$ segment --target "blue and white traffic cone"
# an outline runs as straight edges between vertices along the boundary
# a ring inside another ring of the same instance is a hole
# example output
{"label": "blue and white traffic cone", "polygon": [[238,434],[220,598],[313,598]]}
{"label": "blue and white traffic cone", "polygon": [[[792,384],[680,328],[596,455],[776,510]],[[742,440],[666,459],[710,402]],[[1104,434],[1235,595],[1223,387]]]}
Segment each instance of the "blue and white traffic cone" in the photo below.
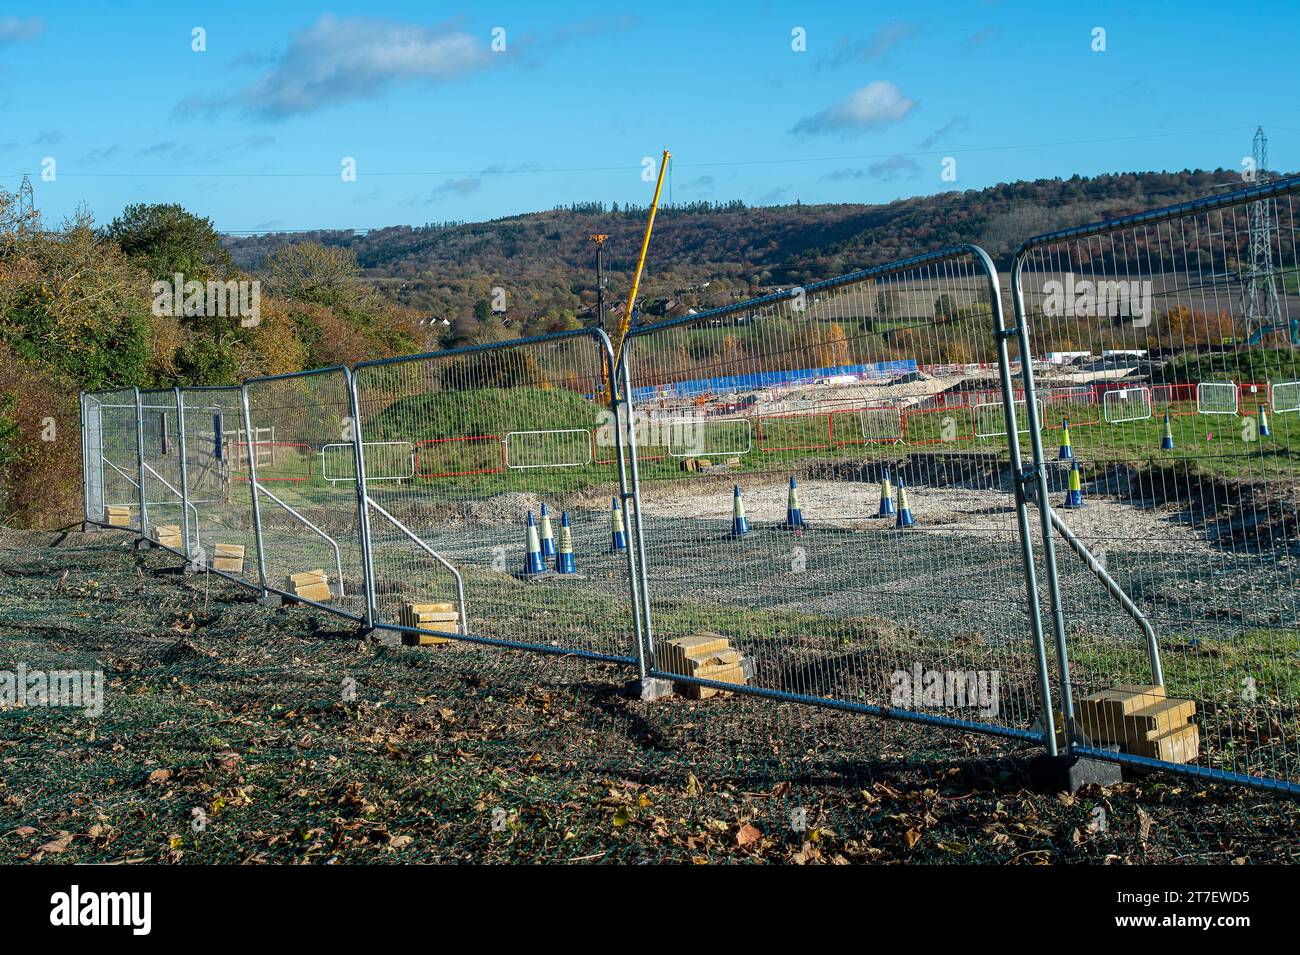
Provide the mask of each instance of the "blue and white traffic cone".
{"label": "blue and white traffic cone", "polygon": [[1083,503],[1079,463],[1075,459],[1068,476],[1067,494],[1061,508],[1068,509],[1077,509],[1082,507]]}
{"label": "blue and white traffic cone", "polygon": [[612,498],[611,525],[612,529],[611,544],[610,552],[621,552],[626,551],[627,547],[626,531],[623,516],[617,498]]}
{"label": "blue and white traffic cone", "polygon": [[750,526],[746,516],[739,486],[735,484],[733,498],[733,522],[731,534],[732,538],[739,538],[749,534]]}
{"label": "blue and white traffic cone", "polygon": [[1164,417],[1164,421],[1163,436],[1161,446],[1161,450],[1173,450],[1175,446],[1171,423],[1170,413],[1166,411]]}
{"label": "blue and white traffic cone", "polygon": [[537,527],[535,523],[532,510],[527,514],[526,535],[526,556],[523,576],[530,577],[545,574],[546,570],[542,557],[538,535]]}
{"label": "blue and white traffic cone", "polygon": [[568,511],[562,512],[555,568],[557,574],[576,574],[576,569],[571,528]]}
{"label": "blue and white traffic cone", "polygon": [[544,559],[555,558],[557,551],[549,511],[544,501],[540,507],[540,531],[541,551]]}
{"label": "blue and white traffic cone", "polygon": [[793,531],[801,531],[806,528],[798,497],[796,479],[791,476],[789,484],[787,514],[784,528]]}
{"label": "blue and white traffic cone", "polygon": [[904,479],[900,476],[897,485],[897,514],[895,528],[900,529],[912,527],[915,522],[909,506]]}
{"label": "blue and white traffic cone", "polygon": [[1058,460],[1073,460],[1072,446],[1068,420],[1062,419],[1062,434],[1061,443],[1058,455]]}
{"label": "blue and white traffic cone", "polygon": [[877,517],[887,517],[894,516],[895,512],[895,506],[893,500],[889,469],[885,468],[883,472],[881,484],[881,494],[878,514]]}
{"label": "blue and white traffic cone", "polygon": [[1268,437],[1270,432],[1267,414],[1265,409],[1262,406],[1259,410],[1258,435],[1261,437]]}

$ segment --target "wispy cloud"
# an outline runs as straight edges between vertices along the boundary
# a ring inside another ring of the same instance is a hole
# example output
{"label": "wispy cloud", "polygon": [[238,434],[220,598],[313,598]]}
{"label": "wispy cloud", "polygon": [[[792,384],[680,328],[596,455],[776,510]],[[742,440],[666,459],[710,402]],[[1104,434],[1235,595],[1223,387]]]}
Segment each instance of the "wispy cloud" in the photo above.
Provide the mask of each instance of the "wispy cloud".
{"label": "wispy cloud", "polygon": [[903,93],[897,85],[889,81],[876,80],[853,92],[842,102],[799,121],[791,130],[798,134],[814,134],[861,131],[903,121],[918,104]]}
{"label": "wispy cloud", "polygon": [[474,177],[463,177],[465,178],[448,179],[432,191],[434,196],[448,195],[463,196],[471,194],[480,190],[482,186],[482,180]]}
{"label": "wispy cloud", "polygon": [[13,16],[0,17],[0,47],[14,43],[37,39],[44,31],[44,21],[39,17],[33,17],[25,19]]}
{"label": "wispy cloud", "polygon": [[80,162],[91,164],[100,162],[115,158],[123,153],[122,147],[116,145],[111,145],[106,147],[94,148],[79,157]]}
{"label": "wispy cloud", "polygon": [[677,188],[681,191],[688,194],[708,194],[714,191],[716,184],[716,178],[712,175],[706,174],[686,182]]}
{"label": "wispy cloud", "polygon": [[257,149],[266,148],[276,144],[277,138],[273,135],[262,133],[250,133],[238,142],[236,146],[248,149]]}
{"label": "wispy cloud", "polygon": [[255,81],[231,95],[188,97],[176,106],[180,113],[214,113],[234,108],[269,119],[279,119],[311,112],[355,100],[377,98],[393,85],[404,82],[432,83],[449,80],[484,67],[492,56],[484,39],[446,26],[434,27],[371,18],[341,18],[325,13],[311,26],[295,34],[273,66]]}
{"label": "wispy cloud", "polygon": [[867,38],[851,39],[842,37],[837,42],[834,50],[822,60],[819,65],[838,66],[853,62],[874,61],[883,57],[898,44],[916,35],[919,30],[914,24],[903,22],[884,25],[877,29],[873,35]]}
{"label": "wispy cloud", "polygon": [[921,149],[931,149],[952,134],[965,131],[969,128],[969,124],[965,117],[955,116],[946,123],[923,139],[920,144]]}
{"label": "wispy cloud", "polygon": [[898,155],[874,162],[864,169],[860,168],[843,168],[835,170],[821,177],[825,181],[842,181],[868,179],[880,182],[892,182],[903,178],[914,179],[920,175],[921,167],[912,159],[906,156]]}

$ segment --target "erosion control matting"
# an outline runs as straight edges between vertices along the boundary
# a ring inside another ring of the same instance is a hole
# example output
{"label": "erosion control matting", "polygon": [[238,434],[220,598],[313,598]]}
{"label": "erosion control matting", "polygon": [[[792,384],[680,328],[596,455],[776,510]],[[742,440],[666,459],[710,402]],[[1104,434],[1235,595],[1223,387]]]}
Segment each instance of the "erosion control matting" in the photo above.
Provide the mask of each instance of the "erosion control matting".
{"label": "erosion control matting", "polygon": [[1028,792],[1026,764],[1035,747],[755,699],[635,701],[622,695],[625,668],[462,644],[430,648],[382,648],[358,639],[347,622],[310,607],[275,611],[256,605],[251,592],[211,575],[182,575],[174,554],[134,551],[126,533],[0,532],[0,671],[103,670],[106,690],[102,715],[36,706],[0,710],[0,862],[723,861],[1179,862],[1295,861],[1300,810],[1290,800],[1158,774],[1068,798]]}

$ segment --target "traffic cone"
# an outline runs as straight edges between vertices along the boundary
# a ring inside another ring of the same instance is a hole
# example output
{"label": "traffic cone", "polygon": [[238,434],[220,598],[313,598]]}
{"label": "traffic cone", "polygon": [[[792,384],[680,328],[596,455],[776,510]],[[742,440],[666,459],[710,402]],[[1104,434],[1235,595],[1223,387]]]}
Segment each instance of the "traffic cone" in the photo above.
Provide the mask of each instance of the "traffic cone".
{"label": "traffic cone", "polygon": [[542,556],[546,559],[554,558],[557,553],[550,516],[546,504],[542,502],[540,508],[540,535]]}
{"label": "traffic cone", "polygon": [[789,483],[787,515],[784,528],[793,531],[801,531],[806,529],[798,497],[796,479],[792,476]]}
{"label": "traffic cone", "polygon": [[1259,411],[1258,435],[1261,437],[1268,437],[1270,433],[1267,414],[1265,409],[1262,406]]}
{"label": "traffic cone", "polygon": [[1062,419],[1062,434],[1061,443],[1058,455],[1058,460],[1073,460],[1072,446],[1068,420]]}
{"label": "traffic cone", "polygon": [[1079,462],[1075,460],[1069,472],[1066,498],[1062,505],[1062,509],[1077,509],[1083,507]]}
{"label": "traffic cone", "polygon": [[622,512],[619,507],[618,500],[615,496],[612,500],[611,525],[612,523],[611,552],[621,552],[627,549],[626,531]]}
{"label": "traffic cone", "polygon": [[555,568],[556,572],[560,574],[576,574],[576,569],[571,528],[568,511],[562,512]]}
{"label": "traffic cone", "polygon": [[900,476],[897,486],[897,514],[895,527],[901,529],[913,526],[915,522],[909,506],[904,479]]}
{"label": "traffic cone", "polygon": [[732,538],[741,538],[750,532],[750,526],[745,513],[739,485],[735,485],[733,497],[733,525],[731,534]]}
{"label": "traffic cone", "polygon": [[1172,450],[1175,448],[1170,415],[1166,410],[1164,417],[1164,430],[1161,445],[1161,450]]}
{"label": "traffic cone", "polygon": [[892,495],[892,490],[889,469],[884,467],[881,482],[881,493],[878,517],[889,517],[895,515],[895,507]]}
{"label": "traffic cone", "polygon": [[527,514],[526,535],[526,556],[523,576],[530,577],[544,574],[546,570],[541,553],[537,527],[535,523],[532,510]]}

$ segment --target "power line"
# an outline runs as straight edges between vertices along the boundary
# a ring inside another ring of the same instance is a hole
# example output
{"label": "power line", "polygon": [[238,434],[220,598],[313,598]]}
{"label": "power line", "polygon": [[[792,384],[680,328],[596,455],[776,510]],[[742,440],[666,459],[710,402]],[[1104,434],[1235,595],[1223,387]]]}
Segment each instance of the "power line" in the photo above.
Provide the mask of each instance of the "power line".
{"label": "power line", "polygon": [[[683,168],[716,168],[837,162],[851,162],[899,157],[917,158],[958,154],[1053,148],[1240,132],[1250,127],[1226,127],[1214,129],[1138,134],[1124,136],[1031,143],[960,147],[933,150],[901,151],[833,156],[795,157],[739,160],[715,160],[681,163]],[[551,174],[640,171],[640,164],[629,165],[553,167],[523,166],[512,168],[493,165],[477,169],[357,172],[357,178],[401,178]],[[337,178],[340,172],[223,172],[203,171],[199,172],[59,172],[58,176],[73,178],[196,178],[291,178]],[[5,174],[1,178],[19,178],[28,172]]]}

